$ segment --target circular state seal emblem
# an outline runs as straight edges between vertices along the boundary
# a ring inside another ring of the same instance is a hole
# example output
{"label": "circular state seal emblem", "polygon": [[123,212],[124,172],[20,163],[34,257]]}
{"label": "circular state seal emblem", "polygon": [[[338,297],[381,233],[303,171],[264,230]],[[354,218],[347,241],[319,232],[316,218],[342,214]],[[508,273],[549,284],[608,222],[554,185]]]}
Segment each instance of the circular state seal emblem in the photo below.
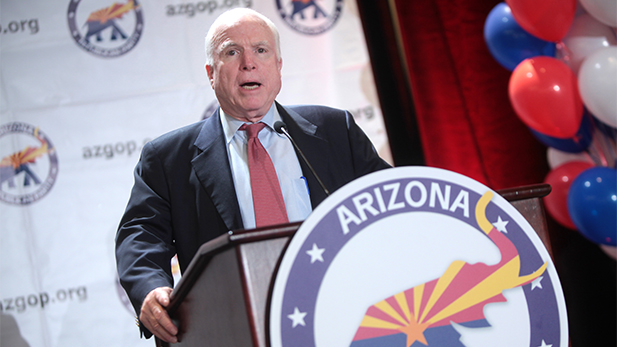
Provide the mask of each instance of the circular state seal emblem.
{"label": "circular state seal emblem", "polygon": [[568,345],[566,308],[561,286],[549,254],[532,227],[510,203],[477,181],[446,170],[424,167],[402,167],[380,171],[355,180],[337,191],[316,208],[293,237],[283,257],[275,279],[271,299],[269,330],[271,346],[431,347],[476,346],[564,347]]}
{"label": "circular state seal emblem", "polygon": [[293,29],[301,33],[311,35],[318,35],[328,30],[336,23],[340,16],[343,4],[343,0],[323,0],[319,1],[313,0],[276,0],[276,4],[278,9],[279,14],[284,21]]}
{"label": "circular state seal emblem", "polygon": [[47,136],[37,127],[25,123],[15,122],[0,126],[0,179],[0,200],[10,204],[21,205],[27,205],[44,197],[52,188],[56,180],[58,172],[58,160],[55,148]]}
{"label": "circular state seal emblem", "polygon": [[143,29],[143,16],[141,8],[137,0],[129,0],[125,3],[119,3],[103,0],[70,0],[67,15],[68,23],[71,35],[78,45],[92,54],[104,57],[117,57],[126,53],[135,47],[141,36]]}

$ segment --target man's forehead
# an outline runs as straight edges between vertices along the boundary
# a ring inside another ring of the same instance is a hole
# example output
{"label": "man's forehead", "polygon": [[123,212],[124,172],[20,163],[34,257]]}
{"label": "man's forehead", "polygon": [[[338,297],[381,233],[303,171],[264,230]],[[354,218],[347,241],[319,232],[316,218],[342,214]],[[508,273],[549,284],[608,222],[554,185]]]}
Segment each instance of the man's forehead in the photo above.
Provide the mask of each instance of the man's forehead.
{"label": "man's forehead", "polygon": [[251,30],[249,35],[244,34],[242,35],[235,30],[238,26],[229,26],[221,29],[215,39],[216,46],[220,49],[231,46],[247,46],[251,47],[264,46],[274,46],[274,36],[265,24],[259,26],[264,29],[263,31]]}

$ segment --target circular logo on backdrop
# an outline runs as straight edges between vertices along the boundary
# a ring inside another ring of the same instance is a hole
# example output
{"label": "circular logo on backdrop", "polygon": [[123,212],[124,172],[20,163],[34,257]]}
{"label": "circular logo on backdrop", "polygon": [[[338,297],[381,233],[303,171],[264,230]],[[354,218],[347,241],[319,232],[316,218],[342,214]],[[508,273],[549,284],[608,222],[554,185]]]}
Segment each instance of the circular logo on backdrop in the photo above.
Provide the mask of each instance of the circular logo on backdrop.
{"label": "circular logo on backdrop", "polygon": [[143,28],[143,15],[138,0],[129,0],[125,3],[118,3],[106,0],[70,0],[67,16],[70,33],[77,44],[90,53],[104,57],[116,57],[126,53],[135,47],[141,36]]}
{"label": "circular logo on backdrop", "polygon": [[343,0],[323,0],[319,1],[313,0],[276,0],[276,4],[281,18],[293,29],[301,33],[312,35],[318,35],[330,29],[336,22],[340,16],[343,4]]}
{"label": "circular logo on backdrop", "polygon": [[506,340],[510,346],[564,347],[568,344],[565,302],[556,271],[548,253],[534,230],[513,206],[485,186],[467,177],[446,170],[424,167],[401,167],[377,172],[363,177],[338,190],[315,209],[293,237],[283,257],[275,280],[271,301],[269,328],[271,346],[342,346],[361,347],[376,346],[403,347],[500,346]]}
{"label": "circular logo on backdrop", "polygon": [[54,147],[48,137],[37,127],[25,123],[15,122],[0,126],[0,200],[10,204],[21,205],[27,205],[44,197],[51,189],[55,182],[58,172],[58,158]]}

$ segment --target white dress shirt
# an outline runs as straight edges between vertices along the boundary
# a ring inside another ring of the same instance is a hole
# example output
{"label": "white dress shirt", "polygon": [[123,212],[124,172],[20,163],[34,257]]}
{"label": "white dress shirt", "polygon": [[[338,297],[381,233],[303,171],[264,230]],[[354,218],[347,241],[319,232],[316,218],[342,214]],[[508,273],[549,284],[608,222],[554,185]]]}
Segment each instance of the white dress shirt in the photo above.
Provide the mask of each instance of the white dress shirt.
{"label": "white dress shirt", "polygon": [[[281,120],[274,103],[261,121],[267,125],[258,133],[258,138],[272,159],[278,178],[285,203],[289,222],[302,221],[308,217],[312,210],[307,182],[302,173],[300,165],[292,144],[284,135],[276,133],[273,126],[275,122]],[[256,227],[248,162],[248,137],[245,131],[237,130],[245,123],[226,115],[221,108],[221,122],[225,136],[229,161],[244,226],[247,230]]]}

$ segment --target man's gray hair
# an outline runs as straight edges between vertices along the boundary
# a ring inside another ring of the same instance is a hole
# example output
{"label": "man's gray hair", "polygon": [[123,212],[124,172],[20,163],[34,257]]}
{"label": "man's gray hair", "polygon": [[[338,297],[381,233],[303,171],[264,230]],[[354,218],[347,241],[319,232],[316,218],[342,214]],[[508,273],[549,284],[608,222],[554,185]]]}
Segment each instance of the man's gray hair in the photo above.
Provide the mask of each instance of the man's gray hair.
{"label": "man's gray hair", "polygon": [[256,17],[265,23],[272,32],[275,40],[276,54],[277,60],[281,60],[280,39],[278,30],[272,21],[261,13],[249,8],[234,8],[223,13],[212,23],[206,35],[205,40],[206,65],[213,65],[214,61],[214,54],[216,42],[215,34],[217,35],[221,27],[229,26],[238,21],[242,18],[248,16]]}

